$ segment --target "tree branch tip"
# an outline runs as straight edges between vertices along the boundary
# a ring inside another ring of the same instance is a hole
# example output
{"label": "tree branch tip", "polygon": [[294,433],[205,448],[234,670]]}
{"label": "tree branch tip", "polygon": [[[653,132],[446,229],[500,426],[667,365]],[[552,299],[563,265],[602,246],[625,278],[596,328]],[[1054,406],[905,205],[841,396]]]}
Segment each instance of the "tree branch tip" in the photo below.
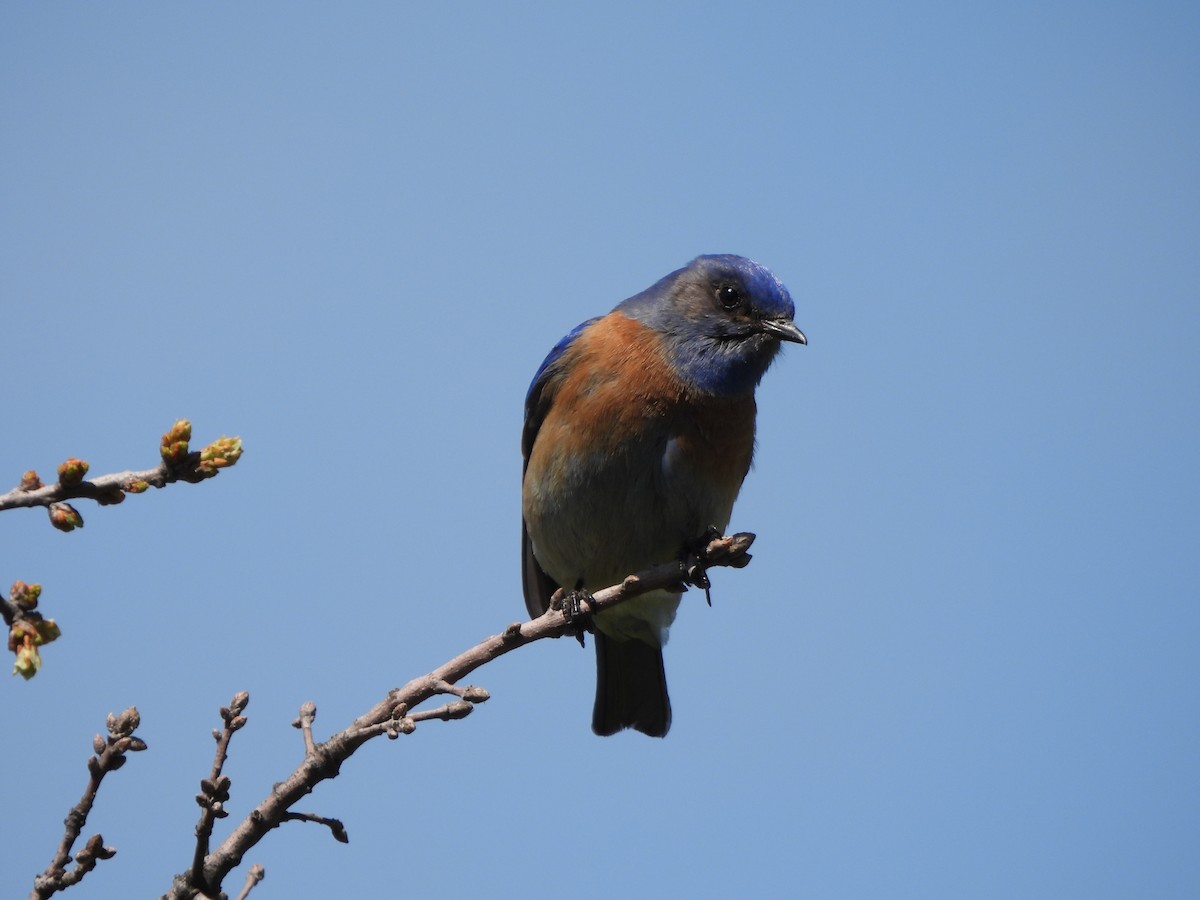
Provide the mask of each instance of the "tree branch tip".
{"label": "tree branch tip", "polygon": [[339,842],[349,844],[349,837],[344,825],[339,819],[321,816],[311,813],[285,811],[282,815],[280,821],[292,821],[311,822],[316,824],[323,825],[329,829],[333,838]]}
{"label": "tree branch tip", "polygon": [[[703,569],[719,566],[743,568],[749,563],[751,556],[747,551],[756,539],[756,535],[748,532],[740,532],[732,535],[715,537],[697,553],[695,569],[697,574],[689,572],[693,576],[693,583],[696,583],[696,578],[704,578]],[[707,588],[705,584],[696,585]]]}
{"label": "tree branch tip", "polygon": [[473,685],[464,686],[460,687],[442,679],[432,678],[430,687],[435,693],[451,694],[469,703],[481,703],[490,698],[490,694],[484,688]]}
{"label": "tree branch tip", "polygon": [[265,878],[265,870],[261,864],[255,864],[248,870],[246,879],[240,892],[234,900],[245,900],[249,895],[255,886]]}
{"label": "tree branch tip", "polygon": [[730,537],[730,548],[732,552],[741,553],[749,549],[756,539],[756,534],[748,532],[738,532]]}
{"label": "tree branch tip", "polygon": [[140,714],[136,707],[131,706],[118,714],[110,713],[106,719],[106,725],[111,736],[115,738],[130,736],[140,725]]}
{"label": "tree branch tip", "polygon": [[75,856],[75,861],[84,866],[90,859],[110,859],[116,855],[116,849],[105,845],[102,835],[98,833],[89,838],[85,846]]}
{"label": "tree branch tip", "polygon": [[421,721],[433,719],[438,719],[446,721],[465,718],[474,710],[473,704],[464,700],[458,700],[435,709],[413,713],[409,718],[415,721]]}
{"label": "tree branch tip", "polygon": [[459,700],[452,703],[446,704],[446,718],[451,719],[465,719],[475,711],[475,703],[469,703],[465,700]]}
{"label": "tree branch tip", "polygon": [[490,697],[490,693],[484,688],[473,685],[469,685],[464,689],[461,695],[463,700],[474,704],[486,702]]}

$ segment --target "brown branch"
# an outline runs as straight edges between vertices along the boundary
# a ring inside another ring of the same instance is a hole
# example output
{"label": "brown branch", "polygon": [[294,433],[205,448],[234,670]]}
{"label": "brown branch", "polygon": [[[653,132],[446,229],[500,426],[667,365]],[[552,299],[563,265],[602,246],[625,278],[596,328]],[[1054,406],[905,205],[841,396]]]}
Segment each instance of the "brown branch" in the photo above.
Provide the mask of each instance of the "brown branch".
{"label": "brown branch", "polygon": [[76,866],[68,872],[66,868],[71,860],[71,850],[81,834],[93,805],[100,785],[105,775],[120,768],[126,761],[125,753],[146,750],[146,743],[132,734],[141,722],[136,708],[131,707],[119,715],[109,714],[107,719],[108,739],[95,735],[93,743],[95,755],[88,760],[89,782],[80,800],[69,812],[64,822],[66,831],[52,862],[43,873],[35,877],[31,900],[42,900],[81,881],[96,865],[99,860],[111,858],[117,851],[105,845],[100,834],[93,835],[75,856]]}
{"label": "brown branch", "polygon": [[342,843],[349,843],[348,835],[343,824],[340,820],[308,813],[285,812],[282,818],[283,821],[304,821],[323,825],[329,828],[334,839]]}
{"label": "brown branch", "polygon": [[[143,493],[151,487],[160,488],[177,481],[197,483],[217,475],[221,469],[236,464],[242,453],[241,439],[223,437],[199,451],[188,451],[192,425],[186,420],[179,420],[162,436],[159,448],[161,463],[152,469],[120,472],[85,481],[89,465],[83,459],[69,458],[57,467],[58,482],[45,486],[34,470],[25,472],[18,487],[0,496],[0,510],[45,506],[52,526],[62,531],[69,532],[84,526],[82,515],[66,501],[74,499],[91,499],[102,505],[113,505],[123,501],[127,493]],[[9,629],[8,649],[17,656],[13,671],[27,679],[34,677],[41,665],[41,658],[37,648],[56,639],[60,634],[55,622],[35,612],[40,586],[15,582],[9,601],[0,599],[0,615]]]}
{"label": "brown branch", "polygon": [[[487,691],[471,686],[459,688],[456,683],[480,667],[520,647],[547,638],[556,638],[573,632],[575,627],[557,602],[539,619],[511,624],[500,633],[487,638],[431,672],[387,693],[386,697],[344,729],[323,742],[314,743],[310,732],[316,708],[306,704],[295,724],[305,730],[306,755],[302,762],[285,780],[274,785],[267,797],[242,821],[218,848],[205,856],[203,865],[175,878],[167,897],[180,900],[193,897],[198,890],[214,896],[227,876],[266,834],[290,818],[327,823],[334,821],[291,812],[291,807],[321,782],[338,776],[342,764],[365,742],[382,734],[392,739],[412,732],[420,720],[461,718],[471,712],[474,704],[488,699]],[[689,560],[666,563],[627,577],[623,582],[584,598],[580,603],[582,615],[595,614],[648,591],[690,583],[706,587],[703,569],[718,566],[744,567],[751,558],[747,552],[755,537],[750,533],[716,538]],[[434,710],[409,712],[433,696],[443,694],[455,695],[460,699]]]}
{"label": "brown branch", "polygon": [[160,488],[175,482],[197,483],[215,476],[221,469],[235,464],[243,451],[238,438],[222,438],[199,451],[188,451],[192,425],[186,420],[179,420],[162,438],[159,449],[162,460],[156,467],[139,471],[130,470],[84,480],[89,465],[81,459],[70,458],[58,467],[59,481],[45,486],[32,470],[26,473],[18,487],[0,496],[0,511],[17,508],[46,507],[50,509],[52,524],[67,532],[83,525],[82,519],[66,501],[74,499],[91,499],[103,506],[123,502],[126,493],[142,493],[150,487]]}
{"label": "brown branch", "polygon": [[242,889],[237,896],[236,900],[245,900],[256,885],[265,878],[265,870],[263,866],[259,864],[254,864],[250,869]]}
{"label": "brown branch", "polygon": [[209,777],[201,780],[201,792],[194,797],[201,808],[201,814],[195,830],[196,842],[191,873],[191,880],[199,886],[203,884],[203,863],[209,852],[210,840],[215,821],[228,815],[224,807],[230,796],[231,779],[222,772],[228,757],[228,748],[234,733],[246,724],[247,718],[242,714],[249,702],[249,694],[243,691],[234,696],[229,706],[220,710],[224,726],[221,731],[213,730],[213,736],[217,744],[213,766]]}
{"label": "brown branch", "polygon": [[312,730],[312,726],[315,720],[317,710],[315,704],[311,701],[306,701],[301,707],[299,715],[292,723],[293,727],[302,730],[304,740],[306,756],[313,754],[315,747]]}

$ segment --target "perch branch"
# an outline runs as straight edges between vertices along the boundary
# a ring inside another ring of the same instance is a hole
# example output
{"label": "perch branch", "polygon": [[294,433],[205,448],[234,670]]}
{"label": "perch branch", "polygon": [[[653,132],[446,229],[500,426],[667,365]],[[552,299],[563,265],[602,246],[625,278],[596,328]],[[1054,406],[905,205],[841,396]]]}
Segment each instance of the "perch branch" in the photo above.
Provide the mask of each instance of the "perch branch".
{"label": "perch branch", "polygon": [[[291,812],[291,807],[321,782],[337,776],[343,763],[366,741],[385,733],[390,739],[412,732],[420,720],[461,718],[471,712],[473,705],[489,698],[485,690],[472,686],[457,688],[456,683],[481,666],[534,641],[571,634],[574,626],[557,603],[533,621],[514,623],[457,656],[430,673],[389,691],[384,698],[345,729],[322,742],[312,743],[311,728],[315,708],[303,707],[296,727],[306,728],[306,757],[286,779],[274,785],[270,793],[203,862],[184,875],[177,876],[167,897],[179,900],[192,897],[198,889],[211,896],[251,848],[284,821],[297,818],[325,823],[336,821]],[[703,569],[718,566],[744,567],[751,559],[747,551],[755,535],[743,533],[714,539],[687,560],[666,563],[625,578],[623,582],[581,599],[581,614],[597,613],[649,591],[686,584],[704,585]],[[461,698],[437,709],[412,713],[408,712],[435,695],[448,693]]]}

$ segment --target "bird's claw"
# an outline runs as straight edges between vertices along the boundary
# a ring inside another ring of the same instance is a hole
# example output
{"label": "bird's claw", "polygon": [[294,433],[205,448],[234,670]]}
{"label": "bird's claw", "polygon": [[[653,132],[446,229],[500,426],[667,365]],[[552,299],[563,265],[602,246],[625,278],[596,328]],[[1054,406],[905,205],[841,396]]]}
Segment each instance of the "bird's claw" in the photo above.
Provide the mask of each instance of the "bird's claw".
{"label": "bird's claw", "polygon": [[573,590],[567,591],[560,589],[554,596],[551,602],[553,607],[562,611],[568,627],[566,633],[575,637],[579,642],[581,647],[585,646],[585,633],[593,630],[591,613],[583,610],[583,604],[592,601],[592,595],[580,586]]}
{"label": "bird's claw", "polygon": [[686,578],[686,583],[701,589],[705,591],[707,604],[711,607],[711,582],[707,574],[707,563],[708,559],[707,548],[714,539],[721,537],[721,532],[711,525],[702,536],[697,539],[689,546],[687,555],[684,562]]}

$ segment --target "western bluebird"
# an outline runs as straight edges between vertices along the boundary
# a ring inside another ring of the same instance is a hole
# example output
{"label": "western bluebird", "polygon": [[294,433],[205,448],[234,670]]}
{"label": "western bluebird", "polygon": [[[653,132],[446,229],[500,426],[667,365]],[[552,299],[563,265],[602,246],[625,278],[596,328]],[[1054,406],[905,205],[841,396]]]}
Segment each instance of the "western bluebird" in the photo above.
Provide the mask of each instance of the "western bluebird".
{"label": "western bluebird", "polygon": [[[764,267],[736,255],[704,255],[617,306],[612,312],[579,325],[555,346],[536,373],[525,402],[522,563],[524,595],[530,616],[542,616],[556,587],[595,590],[621,581],[628,573],[679,557],[711,527],[724,530],[753,455],[756,407],[754,391],[784,341],[808,343],[793,321],[794,305],[784,285]],[[681,599],[678,592],[662,590],[635,598],[594,617],[598,680],[592,730],[603,736],[631,727],[651,736],[665,736],[672,720],[661,650]]]}

